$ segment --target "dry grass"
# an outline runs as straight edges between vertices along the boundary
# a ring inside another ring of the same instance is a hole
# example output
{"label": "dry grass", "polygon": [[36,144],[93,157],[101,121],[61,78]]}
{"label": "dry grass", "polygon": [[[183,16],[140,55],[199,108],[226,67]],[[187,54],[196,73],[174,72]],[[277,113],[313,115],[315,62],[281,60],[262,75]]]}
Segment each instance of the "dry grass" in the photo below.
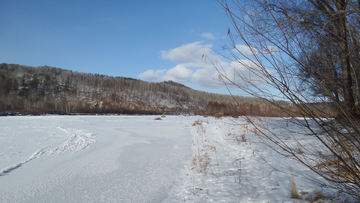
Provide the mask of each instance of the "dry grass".
{"label": "dry grass", "polygon": [[[336,177],[342,179],[350,179],[354,178],[354,175],[359,176],[360,176],[360,174],[355,172],[351,172],[347,167],[345,167],[343,163],[338,160],[326,160],[326,161],[319,163],[315,166],[317,169],[321,170],[325,170],[324,174],[326,174],[330,177]],[[349,163],[350,163],[350,159],[349,158],[345,158],[344,160]]]}
{"label": "dry grass", "polygon": [[292,179],[291,177],[291,191],[290,198],[297,199],[301,199],[301,198],[298,193],[297,190],[295,180],[293,175],[292,168],[290,167]]}
{"label": "dry grass", "polygon": [[303,195],[307,195],[308,193],[309,192],[301,191],[300,194]]}
{"label": "dry grass", "polygon": [[242,143],[248,144],[247,143],[247,142],[245,134],[243,134],[240,136],[235,137],[235,141],[237,142],[238,146]]}
{"label": "dry grass", "polygon": [[221,118],[225,115],[222,113],[216,113],[215,116],[215,118],[219,119],[223,119]]}
{"label": "dry grass", "polygon": [[305,153],[304,152],[304,151],[301,145],[298,143],[297,146],[298,144],[296,151],[296,153],[301,154]]}
{"label": "dry grass", "polygon": [[157,118],[153,119],[155,120],[163,120],[159,117]]}
{"label": "dry grass", "polygon": [[241,141],[243,142],[247,142],[245,135],[246,134],[242,134],[241,137]]}
{"label": "dry grass", "polygon": [[205,144],[204,149],[214,152],[216,151],[216,147],[212,145],[206,145]]}
{"label": "dry grass", "polygon": [[241,143],[241,141],[237,136],[235,139],[235,140],[237,143],[239,147]]}
{"label": "dry grass", "polygon": [[210,165],[211,161],[211,159],[207,153],[208,152],[202,153],[199,150],[197,154],[192,159],[191,163],[192,165],[191,170],[197,169],[196,170],[197,172],[207,174],[207,170],[209,165]]}
{"label": "dry grass", "polygon": [[193,145],[195,148],[193,157],[191,161],[191,170],[195,170],[199,173],[203,173],[205,175],[212,172],[212,170],[211,166],[215,166],[213,165],[217,163],[212,162],[212,157],[211,159],[210,155],[217,152],[217,147],[211,143],[211,141],[206,135],[206,131],[203,125],[202,126],[203,122],[199,120],[194,122],[193,126],[197,126],[197,132],[198,134],[201,138],[197,140],[193,140]]}
{"label": "dry grass", "polygon": [[202,125],[202,121],[199,120],[195,121],[192,125],[192,126],[201,125]]}
{"label": "dry grass", "polygon": [[318,189],[316,190],[315,191],[313,195],[309,195],[309,196],[305,198],[306,201],[311,203],[316,202],[320,200],[331,200],[335,198],[331,196],[328,196],[324,194],[319,190]]}
{"label": "dry grass", "polygon": [[334,161],[326,160],[326,161],[319,163],[315,166],[320,169],[327,167],[330,167],[337,168],[339,163],[338,161]]}

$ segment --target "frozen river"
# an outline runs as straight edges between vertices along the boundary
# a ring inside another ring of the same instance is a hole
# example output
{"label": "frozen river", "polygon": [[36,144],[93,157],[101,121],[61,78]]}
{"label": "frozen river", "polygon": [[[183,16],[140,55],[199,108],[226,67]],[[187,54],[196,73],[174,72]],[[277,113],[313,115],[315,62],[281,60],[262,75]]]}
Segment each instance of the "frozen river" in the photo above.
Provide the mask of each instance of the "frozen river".
{"label": "frozen river", "polygon": [[170,198],[169,193],[186,162],[191,158],[192,137],[189,131],[185,126],[194,122],[194,118],[185,117],[169,116],[159,121],[154,120],[155,116],[57,116],[25,117],[0,117],[0,202],[161,202]]}

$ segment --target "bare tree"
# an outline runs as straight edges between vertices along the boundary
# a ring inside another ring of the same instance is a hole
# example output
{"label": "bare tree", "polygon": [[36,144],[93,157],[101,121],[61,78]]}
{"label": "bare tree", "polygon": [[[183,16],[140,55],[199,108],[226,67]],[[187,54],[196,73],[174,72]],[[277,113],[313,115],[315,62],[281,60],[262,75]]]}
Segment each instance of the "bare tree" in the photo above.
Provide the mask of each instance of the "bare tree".
{"label": "bare tree", "polygon": [[[293,122],[305,128],[318,140],[319,144],[302,146],[300,142],[291,147],[288,142],[265,126],[260,125],[249,117],[248,119],[262,135],[264,142],[280,153],[293,158],[305,165],[328,181],[327,185],[360,199],[360,146],[359,113],[356,101],[359,90],[358,86],[359,60],[359,24],[360,14],[358,1],[344,0],[267,0],[233,1],[219,0],[234,27],[228,31],[230,42],[224,46],[231,55],[222,55],[242,68],[234,68],[234,74],[241,79],[241,83],[236,82],[233,75],[228,75],[224,68],[214,62],[219,74],[220,78],[225,85],[237,87],[249,94],[267,101],[290,117]],[[278,102],[278,99],[285,99],[293,104],[294,109],[286,108]],[[300,145],[306,153],[297,153]],[[244,73],[244,69],[251,73],[251,79]],[[244,43],[248,48],[241,47],[236,43]],[[301,120],[297,117],[299,113],[303,116]],[[323,154],[317,153],[320,148]],[[311,94],[303,89],[310,90]],[[329,119],[334,117],[338,119]]]}

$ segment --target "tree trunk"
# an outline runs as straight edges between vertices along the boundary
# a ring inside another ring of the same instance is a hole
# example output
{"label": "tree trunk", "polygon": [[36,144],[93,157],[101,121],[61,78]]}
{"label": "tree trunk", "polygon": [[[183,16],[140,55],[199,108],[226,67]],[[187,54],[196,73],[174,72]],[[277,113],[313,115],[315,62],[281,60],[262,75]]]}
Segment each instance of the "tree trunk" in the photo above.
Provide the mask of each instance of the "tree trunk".
{"label": "tree trunk", "polygon": [[337,18],[334,19],[334,26],[336,30],[337,34],[337,39],[340,49],[340,53],[341,63],[343,74],[343,90],[344,104],[347,111],[353,116],[355,112],[355,102],[352,87],[351,69],[350,64],[350,56],[347,39],[346,14],[345,13],[346,4],[345,0],[335,0],[335,4],[337,9]]}

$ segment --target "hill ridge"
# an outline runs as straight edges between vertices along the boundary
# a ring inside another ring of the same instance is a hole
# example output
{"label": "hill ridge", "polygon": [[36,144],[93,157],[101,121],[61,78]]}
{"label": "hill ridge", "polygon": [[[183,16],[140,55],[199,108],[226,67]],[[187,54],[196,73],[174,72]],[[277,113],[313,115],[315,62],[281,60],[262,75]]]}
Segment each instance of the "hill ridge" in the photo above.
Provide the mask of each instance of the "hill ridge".
{"label": "hill ridge", "polygon": [[[182,84],[172,81],[166,81],[157,83],[153,82],[148,82],[133,78],[117,76],[110,76],[94,73],[86,73],[69,70],[48,66],[41,66],[35,67],[23,65],[2,63],[0,66],[0,111],[17,112],[63,113],[130,113],[146,114],[177,113],[192,113],[204,109],[209,102],[217,102],[229,104],[234,104],[233,96],[221,94],[211,93],[195,90]],[[243,97],[235,97],[241,102],[254,102],[258,103],[259,101],[253,98]]]}

